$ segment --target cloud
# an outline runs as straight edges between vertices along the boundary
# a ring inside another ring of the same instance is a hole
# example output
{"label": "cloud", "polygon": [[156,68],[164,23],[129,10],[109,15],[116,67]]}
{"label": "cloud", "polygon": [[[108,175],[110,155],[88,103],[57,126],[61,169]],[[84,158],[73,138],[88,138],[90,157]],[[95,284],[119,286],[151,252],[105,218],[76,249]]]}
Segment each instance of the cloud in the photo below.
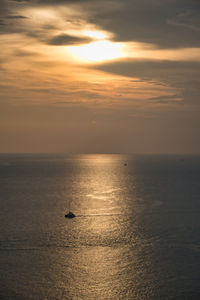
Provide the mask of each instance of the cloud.
{"label": "cloud", "polygon": [[[124,0],[126,1],[116,0],[113,6],[113,10],[98,10],[94,12],[94,9],[90,20],[99,25],[104,29],[115,33],[116,40],[125,41],[135,41],[155,44],[158,48],[196,47],[200,45],[199,33],[198,30],[194,30],[194,28],[200,29],[200,6],[198,1],[177,0],[175,1],[168,0],[162,1],[152,0],[148,1],[144,0]],[[184,31],[182,26],[177,26],[178,23],[184,25]]]}
{"label": "cloud", "polygon": [[[35,0],[29,1],[15,0],[11,1],[1,0],[1,9],[0,16],[1,28],[2,33],[24,32],[33,35],[29,27],[16,25],[16,22],[21,20],[27,16],[19,12],[24,8],[41,8],[53,6],[55,10],[57,5],[59,12],[61,6],[66,7],[72,7],[81,14],[86,23],[91,23],[102,29],[113,33],[114,39],[118,41],[133,41],[153,44],[159,48],[179,48],[200,47],[200,41],[199,37],[200,27],[200,5],[198,0],[178,0],[174,1],[170,0],[161,1],[153,0],[145,1],[147,0],[108,0],[110,1],[103,0],[100,2],[96,0],[67,0],[60,0],[56,1],[52,0]],[[7,24],[3,19],[13,19],[13,24]],[[46,28],[46,35],[48,35],[48,29]]]}
{"label": "cloud", "polygon": [[149,98],[149,101],[164,103],[172,103],[178,101],[182,101],[183,99],[182,95],[174,94],[175,95],[171,95],[163,96],[164,95],[157,97],[153,97]]}
{"label": "cloud", "polygon": [[8,2],[5,0],[1,0],[0,5],[1,9],[0,10],[0,17],[4,16],[8,11]]}
{"label": "cloud", "polygon": [[54,5],[54,6],[61,5],[65,5],[77,3],[83,2],[82,3],[93,1],[94,0],[8,0],[11,2],[25,3],[29,3],[31,5],[47,5],[45,6]]}
{"label": "cloud", "polygon": [[[59,45],[72,44],[85,43],[90,41],[89,39],[78,37],[69,34],[65,31],[70,31],[72,27],[76,27],[80,30],[82,25],[88,23],[82,16],[81,8],[77,9],[73,8],[67,9],[69,5],[83,2],[79,1],[40,1],[36,0],[24,1],[17,1],[1,0],[0,21],[0,34],[8,34],[19,33],[38,40],[40,42],[52,45]],[[85,4],[88,1],[84,1]]]}
{"label": "cloud", "polygon": [[[30,2],[32,1],[26,0],[9,0],[12,2]],[[34,1],[33,0],[33,2],[34,2]]]}
{"label": "cloud", "polygon": [[7,24],[2,20],[0,20],[0,26],[3,26]]}
{"label": "cloud", "polygon": [[173,87],[179,90],[181,95],[185,102],[192,104],[200,105],[200,99],[199,101],[200,91],[200,62],[167,61],[165,60],[161,61],[151,60],[125,60],[121,61],[115,62],[96,66],[97,69],[108,72],[114,74],[130,77],[137,77],[141,80],[159,84],[163,85],[167,87]]}
{"label": "cloud", "polygon": [[23,32],[26,30],[24,26],[23,28],[24,21],[28,18],[19,12],[21,7],[19,7],[18,1],[12,1],[4,0],[0,0],[0,34],[5,34]]}
{"label": "cloud", "polygon": [[139,77],[144,79],[161,78],[167,78],[172,79],[177,76],[182,74],[183,75],[191,74],[197,75],[200,71],[199,72],[200,63],[196,62],[170,61],[164,60],[158,61],[160,60],[134,60],[126,59],[128,60],[123,60],[116,62],[109,62],[95,67],[98,69],[120,75],[134,77]]}
{"label": "cloud", "polygon": [[39,57],[40,55],[36,52],[27,51],[21,50],[17,50],[13,53],[15,56],[22,57]]}
{"label": "cloud", "polygon": [[[79,32],[85,26],[90,26],[92,22],[95,28],[108,31],[115,40],[120,41],[145,42],[148,48],[148,42],[152,47],[152,52],[156,51],[156,47],[176,47],[174,48],[200,46],[199,32],[200,24],[200,5],[199,1],[175,0],[177,1],[167,0],[163,1],[151,0],[130,0],[86,1],[81,0],[73,1],[60,1],[44,0],[21,1],[19,0],[11,1],[1,0],[0,25],[0,32],[7,35],[1,39],[4,45],[5,60],[9,60],[8,54],[6,57],[7,49],[16,57],[16,61],[24,57],[28,63],[28,55],[33,60],[38,60],[40,65],[51,64],[56,55],[62,55],[62,48],[58,46],[69,45],[73,45],[92,42],[90,38],[78,36]],[[90,70],[94,68],[110,73],[124,76],[137,78],[142,82],[153,82],[157,85],[172,87],[181,90],[181,95],[188,101],[190,94],[193,102],[198,103],[200,79],[199,62],[190,62],[191,53],[187,54],[189,58],[188,61],[176,61],[179,57],[179,50],[177,50],[177,58],[175,57],[174,61],[160,60],[126,60],[104,64],[96,66],[90,66]],[[18,43],[13,44],[13,53],[11,44],[15,37]],[[18,35],[7,36],[9,33],[21,33]],[[28,37],[31,42],[31,47],[28,48]],[[51,46],[57,46],[53,51]],[[37,52],[43,56],[37,57]],[[67,59],[67,51],[64,58],[62,59]],[[45,63],[45,54],[48,58]],[[65,9],[69,5],[71,9]],[[162,98],[163,102],[168,100]],[[162,56],[165,58],[165,52]]]}
{"label": "cloud", "polygon": [[83,44],[91,42],[91,39],[87,38],[78,37],[65,34],[63,34],[55,36],[48,41],[48,44],[53,45],[68,45]]}
{"label": "cloud", "polygon": [[19,15],[9,15],[5,17],[8,19],[26,19],[27,17]]}
{"label": "cloud", "polygon": [[64,0],[55,0],[57,1],[53,0],[38,0],[37,3],[45,5],[56,5],[65,4],[63,5],[78,3],[82,2],[83,3],[93,1],[91,0],[66,0],[68,1]]}

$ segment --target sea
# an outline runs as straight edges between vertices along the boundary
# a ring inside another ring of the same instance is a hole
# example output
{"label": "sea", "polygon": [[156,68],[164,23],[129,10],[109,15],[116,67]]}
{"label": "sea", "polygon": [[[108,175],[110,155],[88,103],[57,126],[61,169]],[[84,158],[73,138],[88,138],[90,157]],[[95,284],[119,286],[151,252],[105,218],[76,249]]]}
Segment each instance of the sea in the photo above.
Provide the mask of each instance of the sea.
{"label": "sea", "polygon": [[[27,300],[93,299],[170,300],[200,300],[200,156],[180,155],[114,155],[110,154],[78,155],[50,154],[0,154],[0,300],[8,299]],[[77,216],[72,219],[64,217],[70,210]]]}

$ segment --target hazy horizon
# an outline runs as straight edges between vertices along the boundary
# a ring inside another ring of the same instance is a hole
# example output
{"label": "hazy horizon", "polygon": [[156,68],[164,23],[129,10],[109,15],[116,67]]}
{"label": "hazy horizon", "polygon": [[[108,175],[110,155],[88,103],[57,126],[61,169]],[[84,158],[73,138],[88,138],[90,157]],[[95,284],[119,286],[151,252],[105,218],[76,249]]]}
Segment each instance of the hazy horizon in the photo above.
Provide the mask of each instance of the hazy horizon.
{"label": "hazy horizon", "polygon": [[173,153],[168,153],[164,152],[160,153],[153,152],[131,153],[125,152],[121,153],[113,152],[82,152],[78,153],[56,152],[0,152],[0,155],[4,156],[5,155],[15,155],[24,156],[28,155],[32,156],[43,155],[50,155],[55,156],[57,155],[62,157],[63,156],[99,156],[113,155],[116,156],[128,156],[126,157],[133,156],[176,156],[181,157],[200,156],[200,153]]}

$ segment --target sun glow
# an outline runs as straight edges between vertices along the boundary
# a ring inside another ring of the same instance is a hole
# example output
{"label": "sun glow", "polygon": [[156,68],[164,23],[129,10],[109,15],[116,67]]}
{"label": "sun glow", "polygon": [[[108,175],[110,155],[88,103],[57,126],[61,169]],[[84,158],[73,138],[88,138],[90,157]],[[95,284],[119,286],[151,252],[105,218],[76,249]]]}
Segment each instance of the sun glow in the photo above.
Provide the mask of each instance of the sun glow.
{"label": "sun glow", "polygon": [[82,61],[89,62],[99,62],[107,60],[110,60],[118,58],[125,56],[124,55],[122,51],[122,44],[118,43],[116,43],[104,40],[100,40],[102,41],[96,41],[86,45],[69,47],[69,49],[75,57]]}
{"label": "sun glow", "polygon": [[104,40],[108,38],[109,36],[109,34],[107,32],[98,30],[84,30],[83,33],[83,35],[97,40]]}

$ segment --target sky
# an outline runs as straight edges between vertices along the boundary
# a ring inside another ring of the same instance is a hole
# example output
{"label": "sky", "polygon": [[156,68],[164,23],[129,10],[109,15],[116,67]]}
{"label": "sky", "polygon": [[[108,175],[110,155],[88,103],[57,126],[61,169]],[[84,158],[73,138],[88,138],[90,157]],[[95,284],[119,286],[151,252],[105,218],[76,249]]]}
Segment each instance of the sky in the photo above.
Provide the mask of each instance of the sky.
{"label": "sky", "polygon": [[0,153],[127,153],[164,154],[200,154],[199,130],[200,126],[200,0],[101,0],[0,0]]}

